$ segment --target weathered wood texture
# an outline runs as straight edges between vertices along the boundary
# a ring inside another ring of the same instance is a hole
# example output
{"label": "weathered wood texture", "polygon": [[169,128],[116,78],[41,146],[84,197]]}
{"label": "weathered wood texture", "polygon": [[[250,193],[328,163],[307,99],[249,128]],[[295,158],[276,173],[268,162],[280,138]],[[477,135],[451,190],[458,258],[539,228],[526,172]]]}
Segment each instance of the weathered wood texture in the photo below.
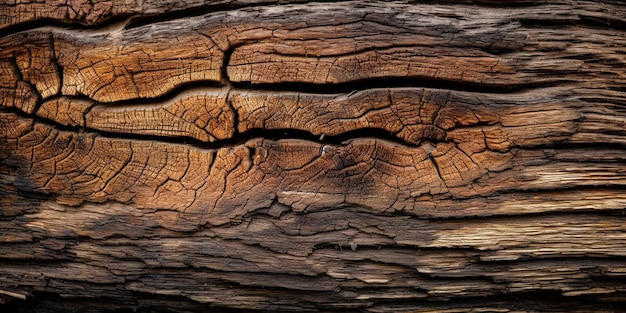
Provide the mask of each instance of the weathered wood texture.
{"label": "weathered wood texture", "polygon": [[303,311],[363,310],[374,312],[403,311],[620,311],[626,305],[626,5],[620,1],[453,1],[445,3],[353,2],[284,4],[279,1],[142,1],[51,1],[0,5],[0,309],[30,311],[94,311],[123,309],[192,311],[232,309]]}

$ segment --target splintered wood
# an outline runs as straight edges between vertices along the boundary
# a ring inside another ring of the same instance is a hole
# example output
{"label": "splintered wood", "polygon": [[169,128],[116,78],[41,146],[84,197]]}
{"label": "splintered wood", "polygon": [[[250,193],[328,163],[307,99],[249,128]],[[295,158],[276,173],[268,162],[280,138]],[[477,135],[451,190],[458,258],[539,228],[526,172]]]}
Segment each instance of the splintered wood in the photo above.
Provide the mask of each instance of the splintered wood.
{"label": "splintered wood", "polygon": [[616,311],[626,306],[626,7],[621,1],[454,1],[310,3],[306,1],[140,1],[50,1],[6,1],[0,4],[0,310],[157,310],[187,311],[230,310],[417,312]]}

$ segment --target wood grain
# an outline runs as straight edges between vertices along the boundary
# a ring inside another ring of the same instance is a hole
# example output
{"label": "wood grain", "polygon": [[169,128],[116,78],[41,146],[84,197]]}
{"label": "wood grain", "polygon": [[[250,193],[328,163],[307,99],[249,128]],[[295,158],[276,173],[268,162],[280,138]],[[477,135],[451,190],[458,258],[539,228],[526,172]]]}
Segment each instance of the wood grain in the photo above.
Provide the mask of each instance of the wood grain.
{"label": "wood grain", "polygon": [[439,3],[262,1],[149,1],[43,2],[0,3],[0,308],[12,311],[190,311],[367,311],[371,312],[622,311],[626,294],[626,192],[626,36],[626,7],[620,1],[444,1]]}

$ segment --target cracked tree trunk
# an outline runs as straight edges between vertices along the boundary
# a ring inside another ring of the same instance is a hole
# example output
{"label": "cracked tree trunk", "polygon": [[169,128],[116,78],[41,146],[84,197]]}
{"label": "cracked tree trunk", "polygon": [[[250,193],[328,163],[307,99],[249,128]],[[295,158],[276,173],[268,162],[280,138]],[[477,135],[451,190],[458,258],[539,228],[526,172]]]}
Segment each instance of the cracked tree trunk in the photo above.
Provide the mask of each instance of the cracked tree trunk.
{"label": "cracked tree trunk", "polygon": [[306,1],[141,1],[48,1],[0,5],[0,311],[64,312],[116,310],[162,311],[249,310],[315,311],[355,310],[377,312],[400,311],[623,311],[626,301],[626,6],[622,1],[454,1],[310,3]]}

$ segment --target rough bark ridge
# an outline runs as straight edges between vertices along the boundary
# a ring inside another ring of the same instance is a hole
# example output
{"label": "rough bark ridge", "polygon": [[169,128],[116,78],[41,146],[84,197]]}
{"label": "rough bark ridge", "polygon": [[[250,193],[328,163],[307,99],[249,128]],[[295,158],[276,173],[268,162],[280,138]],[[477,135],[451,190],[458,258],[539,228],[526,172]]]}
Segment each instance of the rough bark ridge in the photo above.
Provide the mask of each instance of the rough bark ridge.
{"label": "rough bark ridge", "polygon": [[168,310],[185,311],[238,309],[300,311],[361,310],[375,312],[402,311],[623,311],[626,295],[626,6],[620,1],[505,1],[374,2],[194,1],[49,1],[0,4],[0,309],[34,311]]}

